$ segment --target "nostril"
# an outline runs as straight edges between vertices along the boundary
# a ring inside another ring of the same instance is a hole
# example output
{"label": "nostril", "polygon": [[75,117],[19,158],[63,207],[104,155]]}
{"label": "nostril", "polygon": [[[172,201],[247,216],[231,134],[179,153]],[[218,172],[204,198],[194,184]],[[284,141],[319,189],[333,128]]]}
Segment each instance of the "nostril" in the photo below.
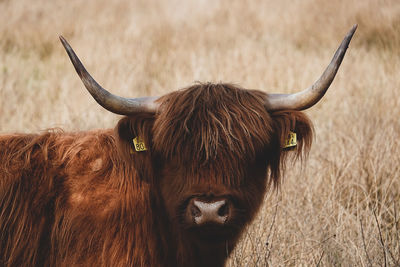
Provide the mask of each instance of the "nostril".
{"label": "nostril", "polygon": [[217,214],[219,215],[217,216],[223,217],[227,216],[229,212],[229,207],[227,203],[224,203],[218,210]]}
{"label": "nostril", "polygon": [[199,208],[195,205],[191,205],[190,209],[191,213],[191,214],[193,217],[197,217],[201,216],[201,212]]}

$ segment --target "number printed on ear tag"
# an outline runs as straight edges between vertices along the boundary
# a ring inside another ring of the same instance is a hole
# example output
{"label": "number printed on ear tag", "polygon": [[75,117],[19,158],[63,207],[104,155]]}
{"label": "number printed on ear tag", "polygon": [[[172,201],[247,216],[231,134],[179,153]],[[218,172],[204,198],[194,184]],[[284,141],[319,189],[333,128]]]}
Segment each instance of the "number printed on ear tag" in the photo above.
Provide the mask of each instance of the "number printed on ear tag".
{"label": "number printed on ear tag", "polygon": [[287,139],[286,138],[285,143],[283,147],[284,148],[288,148],[297,146],[297,138],[296,133],[292,132],[289,132]]}
{"label": "number printed on ear tag", "polygon": [[139,137],[135,137],[133,140],[134,147],[136,152],[146,151],[147,149],[145,144],[143,140]]}

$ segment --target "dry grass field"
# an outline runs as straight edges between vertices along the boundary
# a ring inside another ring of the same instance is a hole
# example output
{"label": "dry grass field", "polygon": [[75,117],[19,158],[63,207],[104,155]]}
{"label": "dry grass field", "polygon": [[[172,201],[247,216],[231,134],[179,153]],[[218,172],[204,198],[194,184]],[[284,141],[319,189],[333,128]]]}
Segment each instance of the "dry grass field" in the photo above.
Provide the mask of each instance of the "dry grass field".
{"label": "dry grass field", "polygon": [[294,92],[306,88],[317,79],[329,62],[344,35],[357,22],[359,26],[336,78],[323,100],[306,112],[314,123],[315,140],[308,158],[303,164],[288,165],[286,176],[279,190],[269,192],[259,216],[249,227],[237,248],[229,259],[228,266],[400,266],[400,0],[338,0],[324,1],[310,0],[250,1],[207,0],[187,1],[120,0],[116,1],[0,0],[0,133],[21,132],[38,132],[48,128],[61,127],[67,131],[114,127],[119,118],[100,107],[83,87],[58,39],[61,34],[67,39],[95,78],[106,88],[119,95],[132,97],[148,95],[160,95],[192,84],[196,81],[232,82],[247,88],[256,88],[271,92]]}

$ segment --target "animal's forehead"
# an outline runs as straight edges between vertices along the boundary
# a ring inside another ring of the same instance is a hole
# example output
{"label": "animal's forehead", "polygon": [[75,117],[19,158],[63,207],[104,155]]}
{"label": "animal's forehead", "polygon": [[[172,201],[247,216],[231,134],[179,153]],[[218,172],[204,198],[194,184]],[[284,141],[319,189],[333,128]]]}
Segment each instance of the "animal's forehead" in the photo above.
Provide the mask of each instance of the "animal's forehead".
{"label": "animal's forehead", "polygon": [[176,162],[173,158],[172,160],[167,160],[165,165],[163,167],[163,176],[167,178],[167,182],[176,182],[178,183],[177,187],[185,185],[200,186],[203,186],[198,189],[203,189],[206,185],[212,185],[214,189],[218,185],[231,186],[240,185],[244,183],[246,179],[251,179],[254,177],[250,174],[255,170],[256,165],[254,160],[250,160],[246,161],[242,160],[211,160],[208,162],[200,164],[195,160],[189,161],[185,163]]}
{"label": "animal's forehead", "polygon": [[256,91],[250,91],[224,84],[207,84],[190,87],[184,90],[172,93],[163,99],[162,110],[154,124],[154,147],[168,158],[176,158],[180,163],[195,160],[199,163],[203,163],[216,160],[223,161],[236,161],[254,157],[255,153],[269,142],[272,129],[270,117],[263,104],[263,93]]}
{"label": "animal's forehead", "polygon": [[249,105],[252,106],[259,105],[264,106],[266,97],[266,93],[256,90],[249,90],[231,84],[219,83],[215,84],[211,83],[201,83],[167,94],[159,99],[162,108],[166,108],[166,105],[170,105],[181,108],[184,107],[198,108],[203,107],[215,108],[223,106],[226,108],[230,105],[237,105],[238,109],[247,109]]}

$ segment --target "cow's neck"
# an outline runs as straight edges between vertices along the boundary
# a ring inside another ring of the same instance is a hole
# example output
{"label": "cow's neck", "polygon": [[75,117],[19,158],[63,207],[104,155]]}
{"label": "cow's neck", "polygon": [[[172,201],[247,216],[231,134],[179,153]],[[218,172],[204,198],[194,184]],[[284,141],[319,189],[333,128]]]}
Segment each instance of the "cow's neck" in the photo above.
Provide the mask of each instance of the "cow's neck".
{"label": "cow's neck", "polygon": [[205,245],[201,246],[194,246],[197,261],[193,266],[206,266],[219,267],[224,266],[226,260],[230,252],[230,249],[225,247],[224,245],[221,245],[214,247],[203,246]]}
{"label": "cow's neck", "polygon": [[199,243],[193,240],[180,229],[172,227],[167,232],[171,234],[168,237],[169,241],[167,241],[169,250],[168,255],[172,266],[176,266],[183,267],[187,266],[200,267],[206,266],[215,267],[223,267],[233,247],[232,243],[222,243],[217,245],[213,244],[209,244]]}

